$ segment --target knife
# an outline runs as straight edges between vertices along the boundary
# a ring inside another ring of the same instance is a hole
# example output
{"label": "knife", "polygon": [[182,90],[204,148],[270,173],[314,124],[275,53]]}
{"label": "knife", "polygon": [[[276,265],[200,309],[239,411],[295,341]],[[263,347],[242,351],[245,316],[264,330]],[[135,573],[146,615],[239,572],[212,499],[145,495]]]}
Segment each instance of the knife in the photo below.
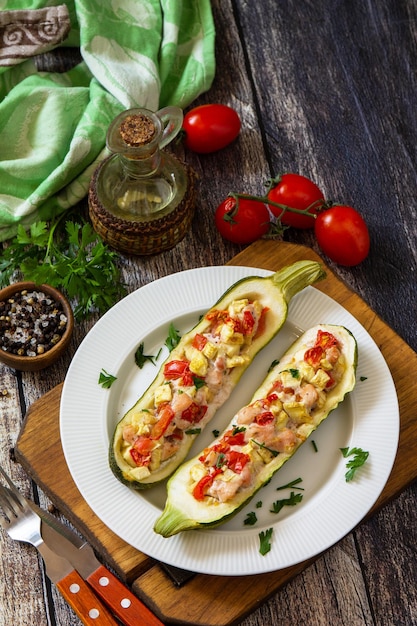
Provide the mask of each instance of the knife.
{"label": "knife", "polygon": [[165,626],[120,580],[98,561],[91,546],[50,513],[38,506],[34,502],[29,501],[31,508],[42,519],[41,532],[45,544],[52,550],[68,561],[116,616],[125,626]]}
{"label": "knife", "polygon": [[56,586],[66,601],[70,605],[81,620],[86,626],[117,626],[117,622],[106,608],[69,562],[56,553],[45,542],[36,546],[44,561],[47,575]]}

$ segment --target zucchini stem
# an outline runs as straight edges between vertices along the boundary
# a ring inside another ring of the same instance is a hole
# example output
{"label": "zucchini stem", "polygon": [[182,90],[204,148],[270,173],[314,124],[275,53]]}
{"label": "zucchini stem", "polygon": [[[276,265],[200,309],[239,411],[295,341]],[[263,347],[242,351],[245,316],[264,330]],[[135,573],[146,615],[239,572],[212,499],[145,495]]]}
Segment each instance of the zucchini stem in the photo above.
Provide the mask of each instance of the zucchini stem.
{"label": "zucchini stem", "polygon": [[303,260],[282,268],[271,277],[275,285],[280,288],[287,303],[291,300],[293,296],[303,289],[306,285],[310,285],[326,277],[326,273],[320,264],[315,261]]}

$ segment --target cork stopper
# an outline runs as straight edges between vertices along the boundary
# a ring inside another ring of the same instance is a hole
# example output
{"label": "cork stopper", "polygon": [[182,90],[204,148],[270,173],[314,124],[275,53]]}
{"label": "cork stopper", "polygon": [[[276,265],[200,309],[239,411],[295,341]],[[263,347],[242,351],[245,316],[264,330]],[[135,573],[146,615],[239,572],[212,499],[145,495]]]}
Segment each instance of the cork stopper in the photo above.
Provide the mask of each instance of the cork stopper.
{"label": "cork stopper", "polygon": [[146,145],[151,142],[155,135],[156,129],[152,119],[142,114],[133,114],[126,117],[122,122],[119,129],[120,135],[124,142],[129,146],[134,147]]}

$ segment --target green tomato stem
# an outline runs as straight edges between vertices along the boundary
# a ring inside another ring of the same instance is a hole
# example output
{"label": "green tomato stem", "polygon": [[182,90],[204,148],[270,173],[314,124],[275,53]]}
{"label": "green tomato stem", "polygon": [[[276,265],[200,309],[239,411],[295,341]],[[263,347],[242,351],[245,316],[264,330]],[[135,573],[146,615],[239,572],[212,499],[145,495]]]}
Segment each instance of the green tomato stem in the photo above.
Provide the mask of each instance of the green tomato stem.
{"label": "green tomato stem", "polygon": [[[248,194],[243,194],[231,192],[228,195],[236,200],[236,206],[228,213],[232,218],[237,213],[239,204],[239,199],[244,199],[256,201],[279,208],[282,212],[278,219],[287,211],[298,214],[305,215],[313,208],[322,209],[326,207],[326,203],[319,200],[314,202],[305,209],[299,209],[275,202],[275,201],[269,199],[267,195],[263,196],[260,196]],[[314,214],[308,214],[314,219],[318,216]]]}

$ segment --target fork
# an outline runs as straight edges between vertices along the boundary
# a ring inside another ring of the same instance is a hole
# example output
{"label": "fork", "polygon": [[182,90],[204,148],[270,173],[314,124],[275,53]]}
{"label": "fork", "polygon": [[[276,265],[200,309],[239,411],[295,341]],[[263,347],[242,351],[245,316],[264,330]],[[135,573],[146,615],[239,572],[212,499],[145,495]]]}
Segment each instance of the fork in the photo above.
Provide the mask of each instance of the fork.
{"label": "fork", "polygon": [[8,483],[8,487],[0,483],[0,507],[3,512],[3,518],[0,517],[0,525],[12,539],[28,543],[36,547],[45,562],[47,576],[54,582],[64,598],[77,614],[83,623],[89,626],[117,626],[118,622],[113,618],[111,614],[67,560],[61,557],[51,550],[44,542],[41,535],[41,520],[32,509],[14,485],[4,470],[0,466],[0,473]]}

